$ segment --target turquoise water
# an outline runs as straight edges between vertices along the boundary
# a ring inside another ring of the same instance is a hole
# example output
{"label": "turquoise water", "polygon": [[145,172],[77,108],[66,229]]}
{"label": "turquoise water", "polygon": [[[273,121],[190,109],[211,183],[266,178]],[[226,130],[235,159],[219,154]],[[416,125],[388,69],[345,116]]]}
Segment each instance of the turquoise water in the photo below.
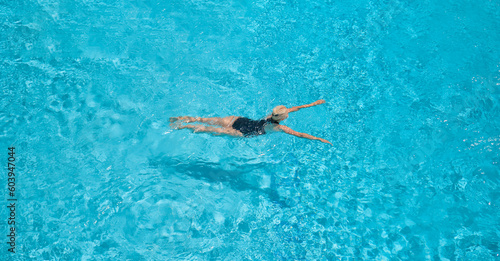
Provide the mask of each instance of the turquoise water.
{"label": "turquoise water", "polygon": [[[500,2],[496,1],[222,1],[93,1],[0,1],[0,85],[2,93],[0,137],[2,164],[7,164],[9,146],[16,147],[16,254],[7,252],[8,244],[2,243],[1,260],[500,260]],[[209,117],[239,115],[256,119],[266,115],[277,105],[294,106],[308,103],[325,98],[326,104],[293,113],[284,123],[292,129],[328,139],[334,146],[278,133],[248,139],[210,136],[183,130],[170,130],[168,117],[185,115]],[[1,230],[7,235],[7,175],[2,173]]]}

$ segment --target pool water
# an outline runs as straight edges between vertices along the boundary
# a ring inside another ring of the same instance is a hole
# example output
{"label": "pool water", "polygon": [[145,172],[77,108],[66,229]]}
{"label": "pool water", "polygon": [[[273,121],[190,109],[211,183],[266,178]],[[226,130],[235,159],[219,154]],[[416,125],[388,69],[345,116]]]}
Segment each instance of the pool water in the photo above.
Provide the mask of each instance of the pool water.
{"label": "pool water", "polygon": [[[114,1],[21,0],[0,2],[0,120],[0,142],[5,164],[9,145],[16,147],[16,254],[9,253],[4,243],[1,260],[500,260],[500,1],[395,1],[243,1]],[[284,124],[297,131],[328,139],[334,146],[279,133],[249,138],[234,138],[170,129],[168,117],[183,115],[213,117],[236,115],[257,119],[266,116],[276,105],[295,106],[313,102],[323,98],[327,103],[291,114]],[[7,234],[8,207],[0,208],[2,233]],[[8,205],[7,177],[4,173],[2,192],[4,205]]]}

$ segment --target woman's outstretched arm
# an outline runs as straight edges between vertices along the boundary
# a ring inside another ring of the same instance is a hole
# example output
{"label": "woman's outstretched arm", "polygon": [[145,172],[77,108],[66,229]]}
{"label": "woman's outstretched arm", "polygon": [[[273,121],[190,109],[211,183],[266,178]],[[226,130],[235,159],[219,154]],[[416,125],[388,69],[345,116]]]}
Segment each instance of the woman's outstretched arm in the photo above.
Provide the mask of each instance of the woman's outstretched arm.
{"label": "woman's outstretched arm", "polygon": [[306,108],[321,104],[325,103],[325,100],[321,99],[321,100],[316,101],[310,104],[309,104],[298,106],[293,107],[288,109],[288,112],[294,112],[299,110],[303,108]]}
{"label": "woman's outstretched arm", "polygon": [[304,133],[297,132],[288,127],[284,125],[278,125],[277,128],[288,134],[290,134],[298,137],[305,138],[312,140],[318,140],[322,142],[327,143],[331,145],[334,145],[327,140],[317,137]]}

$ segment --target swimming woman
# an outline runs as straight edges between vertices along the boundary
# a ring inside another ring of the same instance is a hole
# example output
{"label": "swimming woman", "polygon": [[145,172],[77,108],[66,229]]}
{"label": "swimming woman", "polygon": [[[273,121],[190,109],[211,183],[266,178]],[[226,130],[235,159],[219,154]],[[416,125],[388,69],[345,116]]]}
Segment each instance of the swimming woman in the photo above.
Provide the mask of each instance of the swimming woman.
{"label": "swimming woman", "polygon": [[[232,136],[242,136],[246,137],[262,135],[272,131],[281,131],[298,137],[316,140],[333,145],[327,140],[304,133],[297,132],[286,126],[279,123],[288,118],[288,114],[299,110],[305,108],[325,103],[325,100],[319,100],[310,104],[309,104],[287,108],[282,105],[278,106],[273,109],[272,114],[261,120],[252,120],[246,117],[230,116],[221,118],[219,117],[206,118],[185,116],[177,117],[171,117],[170,120],[172,128],[179,129],[183,129],[187,128],[191,129],[195,132],[207,132],[216,135],[220,135],[224,134]],[[219,127],[207,126],[199,124],[182,126],[181,123],[191,123],[194,122],[198,122],[217,126]]]}

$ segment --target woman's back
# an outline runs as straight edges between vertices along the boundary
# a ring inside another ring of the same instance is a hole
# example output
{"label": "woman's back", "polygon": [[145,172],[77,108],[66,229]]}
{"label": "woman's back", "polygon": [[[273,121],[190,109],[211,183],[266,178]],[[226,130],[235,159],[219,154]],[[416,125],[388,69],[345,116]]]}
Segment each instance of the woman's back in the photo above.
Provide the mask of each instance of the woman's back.
{"label": "woman's back", "polygon": [[244,117],[240,117],[233,123],[232,128],[241,132],[245,137],[251,136],[262,135],[266,133],[265,128],[267,124],[279,124],[279,122],[275,121],[272,120],[272,118],[259,120],[254,120]]}

